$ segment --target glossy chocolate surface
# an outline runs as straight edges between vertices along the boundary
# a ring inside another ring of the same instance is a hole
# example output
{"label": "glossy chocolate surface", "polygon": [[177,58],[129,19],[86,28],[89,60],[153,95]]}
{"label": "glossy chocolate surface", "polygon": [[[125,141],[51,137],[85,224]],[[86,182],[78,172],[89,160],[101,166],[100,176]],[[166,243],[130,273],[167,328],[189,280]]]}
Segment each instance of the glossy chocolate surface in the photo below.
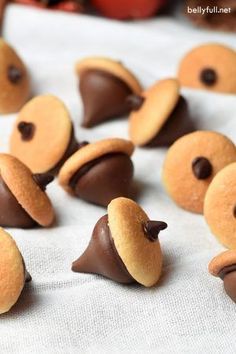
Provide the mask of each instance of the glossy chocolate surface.
{"label": "glossy chocolate surface", "polygon": [[15,85],[19,83],[23,77],[23,74],[21,70],[13,65],[9,65],[7,73],[8,79],[11,83]]}
{"label": "glossy chocolate surface", "polygon": [[122,153],[114,153],[105,155],[86,164],[74,175],[70,181],[70,185],[76,196],[89,202],[103,206],[107,206],[112,199],[123,196],[124,197],[129,197],[131,192],[131,185],[133,177],[134,168],[130,157]]}
{"label": "glossy chocolate surface", "polygon": [[108,223],[108,216],[106,215],[99,219],[99,220],[95,226],[90,243],[85,251],[77,261],[73,262],[72,269],[74,272],[87,273],[99,274],[111,279],[114,281],[121,283],[131,283],[135,282],[134,278],[130,275],[128,271],[123,262],[118,254],[111,235]]}
{"label": "glossy chocolate surface", "polygon": [[36,226],[37,224],[28,214],[22,207],[18,202],[15,197],[11,192],[3,180],[1,176],[0,177],[0,226],[7,227],[31,228]]}
{"label": "glossy chocolate surface", "polygon": [[85,127],[91,127],[110,119],[119,117],[129,113],[130,107],[126,99],[132,92],[128,85],[123,81],[110,73],[103,71],[93,69],[95,70],[86,70],[81,73],[79,87],[84,107],[84,117],[82,125]]}
{"label": "glossy chocolate surface", "polygon": [[196,128],[194,123],[190,116],[187,101],[181,96],[174,110],[161,129],[156,136],[156,137],[151,140],[146,146],[155,147],[169,146],[172,144],[179,138],[184,135],[194,131]]}
{"label": "glossy chocolate surface", "polygon": [[233,301],[236,303],[236,268],[235,271],[232,271],[228,273],[224,276],[224,287],[227,294],[232,300]]}

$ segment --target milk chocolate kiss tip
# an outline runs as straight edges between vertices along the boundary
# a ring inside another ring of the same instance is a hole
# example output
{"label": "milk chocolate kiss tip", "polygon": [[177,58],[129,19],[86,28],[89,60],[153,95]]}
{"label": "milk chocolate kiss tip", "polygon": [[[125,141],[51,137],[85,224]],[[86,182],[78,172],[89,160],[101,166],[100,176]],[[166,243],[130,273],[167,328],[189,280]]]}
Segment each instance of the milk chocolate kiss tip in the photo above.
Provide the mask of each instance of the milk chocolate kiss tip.
{"label": "milk chocolate kiss tip", "polygon": [[165,223],[166,222],[149,220],[143,225],[144,232],[146,236],[150,241],[155,242],[158,238],[160,231],[161,231],[167,228],[169,226]]}
{"label": "milk chocolate kiss tip", "polygon": [[48,173],[42,173],[38,174],[34,174],[33,177],[34,180],[41,189],[43,191],[47,190],[46,189],[46,186],[51,183],[54,179],[54,176],[52,174]]}

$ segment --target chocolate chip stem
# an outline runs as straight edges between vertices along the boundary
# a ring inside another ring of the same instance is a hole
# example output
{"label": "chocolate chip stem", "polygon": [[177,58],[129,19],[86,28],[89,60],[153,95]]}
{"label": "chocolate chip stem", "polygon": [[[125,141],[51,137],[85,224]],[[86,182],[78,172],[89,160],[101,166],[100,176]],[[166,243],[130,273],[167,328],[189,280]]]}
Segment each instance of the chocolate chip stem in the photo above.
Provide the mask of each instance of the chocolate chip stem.
{"label": "chocolate chip stem", "polygon": [[144,230],[145,234],[150,241],[155,242],[158,238],[159,232],[167,228],[168,225],[164,222],[160,221],[156,221],[148,220],[144,225]]}
{"label": "chocolate chip stem", "polygon": [[32,123],[23,121],[19,123],[17,127],[21,135],[22,140],[28,141],[32,139],[34,134],[35,129],[35,125]]}
{"label": "chocolate chip stem", "polygon": [[132,110],[136,111],[140,109],[143,104],[143,103],[145,100],[145,98],[141,96],[136,94],[131,94],[133,95],[129,95],[126,100],[131,110]]}
{"label": "chocolate chip stem", "polygon": [[207,86],[212,86],[216,83],[217,79],[217,74],[215,70],[210,68],[206,68],[202,70],[200,74],[200,80]]}
{"label": "chocolate chip stem", "polygon": [[54,176],[48,173],[43,173],[41,174],[35,174],[34,173],[33,178],[38,185],[41,189],[43,191],[44,191],[46,190],[46,186],[54,180]]}
{"label": "chocolate chip stem", "polygon": [[89,142],[87,141],[83,141],[79,143],[78,144],[78,149],[79,149],[89,144]]}
{"label": "chocolate chip stem", "polygon": [[206,179],[211,176],[213,168],[212,169],[212,165],[208,159],[204,157],[196,157],[192,162],[192,170],[194,174],[197,179],[202,180]]}

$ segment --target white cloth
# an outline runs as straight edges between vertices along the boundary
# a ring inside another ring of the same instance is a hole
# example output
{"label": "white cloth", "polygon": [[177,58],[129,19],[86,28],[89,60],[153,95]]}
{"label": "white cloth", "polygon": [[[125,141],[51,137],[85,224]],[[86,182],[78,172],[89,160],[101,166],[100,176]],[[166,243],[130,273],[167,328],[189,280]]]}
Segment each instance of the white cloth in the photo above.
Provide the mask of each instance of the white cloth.
{"label": "white cloth", "polygon": [[[98,276],[74,273],[70,270],[71,264],[84,250],[88,243],[94,224],[104,214],[105,210],[68,196],[58,185],[57,180],[47,188],[56,210],[58,222],[52,229],[10,230],[21,250],[33,279],[32,283],[28,285],[14,309],[0,318],[0,353],[7,353],[163,353],[221,353],[234,354],[236,350],[235,336],[236,306],[223,292],[222,282],[208,274],[207,267],[209,260],[223,249],[210,232],[202,216],[186,212],[176,206],[165,193],[160,180],[161,168],[166,149],[137,149],[134,155],[136,177],[142,191],[139,202],[151,218],[166,221],[170,227],[159,235],[164,255],[163,277],[158,286],[149,290],[137,285],[122,286]],[[52,93],[59,96],[70,108],[78,139],[92,141],[111,136],[127,137],[127,121],[123,120],[106,123],[90,130],[82,129],[79,125],[82,113],[73,66],[76,60],[88,55],[104,55],[120,59],[134,71],[146,86],[158,79],[175,75],[179,60],[188,49],[202,42],[217,41],[236,46],[235,35],[214,33],[196,29],[175,20],[163,17],[153,20],[134,23],[121,23],[98,18],[43,11],[13,5],[7,10],[4,36],[19,52],[25,60],[32,74],[35,94]],[[188,97],[193,116],[198,120],[201,128],[212,129],[228,134],[236,142],[236,96],[213,94],[198,91],[184,90],[184,95]],[[7,151],[8,140],[16,114],[0,118],[0,150]]]}

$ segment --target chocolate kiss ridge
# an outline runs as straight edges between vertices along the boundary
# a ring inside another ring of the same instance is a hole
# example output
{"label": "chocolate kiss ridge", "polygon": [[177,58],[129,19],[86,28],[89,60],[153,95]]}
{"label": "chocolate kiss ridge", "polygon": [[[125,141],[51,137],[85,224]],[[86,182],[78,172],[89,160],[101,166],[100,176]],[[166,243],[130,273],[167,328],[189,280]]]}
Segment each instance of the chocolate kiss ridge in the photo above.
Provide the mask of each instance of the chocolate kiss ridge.
{"label": "chocolate kiss ridge", "polygon": [[190,116],[187,102],[184,97],[180,96],[179,100],[174,110],[161,129],[157,134],[146,146],[153,147],[158,147],[169,146],[175,142],[179,138],[186,134],[187,134],[196,130],[196,126]]}
{"label": "chocolate kiss ridge", "polygon": [[81,256],[81,257],[72,264],[72,271],[82,273],[87,273],[98,274],[113,280],[117,282],[126,284],[135,282],[135,280],[129,273],[118,253],[111,235],[110,230],[108,224],[108,215],[104,215],[97,223],[93,231],[92,237],[88,246],[84,253]]}
{"label": "chocolate kiss ridge", "polygon": [[0,216],[0,226],[10,227],[29,228],[35,227],[37,225],[36,221],[32,219],[28,213],[24,210],[15,197],[11,192],[0,175],[0,211],[1,209]]}
{"label": "chocolate kiss ridge", "polygon": [[84,118],[82,126],[87,127],[91,127],[110,119],[125,115],[130,112],[130,107],[126,100],[126,97],[133,93],[127,84],[116,76],[104,71],[94,69],[92,70],[86,70],[81,73],[79,87],[84,107]]}
{"label": "chocolate kiss ridge", "polygon": [[39,174],[35,174],[34,173],[33,178],[37,184],[41,189],[43,191],[47,190],[46,189],[46,186],[54,180],[54,176],[52,174],[48,173],[43,173]]}
{"label": "chocolate kiss ridge", "polygon": [[70,179],[70,186],[73,190],[76,196],[89,202],[107,207],[111,200],[117,197],[129,197],[131,193],[131,186],[134,169],[132,161],[128,155],[121,153],[114,153],[105,155],[86,164]]}

